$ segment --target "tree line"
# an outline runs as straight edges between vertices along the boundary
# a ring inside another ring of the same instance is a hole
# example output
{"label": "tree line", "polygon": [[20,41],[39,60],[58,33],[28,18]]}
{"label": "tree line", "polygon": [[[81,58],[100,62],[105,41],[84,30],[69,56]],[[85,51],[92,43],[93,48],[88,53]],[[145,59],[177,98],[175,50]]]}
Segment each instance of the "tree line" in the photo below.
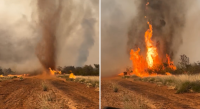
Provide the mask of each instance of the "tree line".
{"label": "tree line", "polygon": [[99,76],[99,64],[94,64],[94,68],[92,65],[86,65],[82,67],[67,66],[62,67],[60,66],[57,67],[57,70],[61,71],[62,74],[70,74],[71,72],[76,75],[91,76]]}

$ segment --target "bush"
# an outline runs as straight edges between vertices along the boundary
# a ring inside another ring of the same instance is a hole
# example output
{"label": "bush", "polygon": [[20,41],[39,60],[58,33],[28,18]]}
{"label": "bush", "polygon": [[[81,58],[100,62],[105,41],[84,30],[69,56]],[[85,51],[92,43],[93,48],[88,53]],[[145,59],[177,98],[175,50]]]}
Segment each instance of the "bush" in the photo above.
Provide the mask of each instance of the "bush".
{"label": "bush", "polygon": [[114,92],[118,92],[118,87],[115,85],[113,85],[113,90]]}
{"label": "bush", "polygon": [[19,78],[17,76],[13,76],[13,78]]}
{"label": "bush", "polygon": [[171,72],[173,74],[181,74],[185,73],[190,74],[195,74],[200,73],[200,62],[196,62],[191,64],[189,61],[189,57],[188,57],[184,54],[182,55],[180,55],[180,61],[178,65],[177,64],[177,69],[176,70]]}
{"label": "bush", "polygon": [[74,81],[74,79],[72,78],[66,78],[66,81]]}
{"label": "bush", "polygon": [[184,82],[181,84],[180,85],[178,88],[177,93],[181,93],[190,92],[190,90],[194,91],[195,92],[200,92],[200,82],[195,81],[197,82],[191,82],[187,81],[185,82]]}
{"label": "bush", "polygon": [[42,85],[43,91],[47,91],[48,90],[48,86],[44,83],[42,83]]}
{"label": "bush", "polygon": [[23,80],[23,77],[22,76],[18,79]]}

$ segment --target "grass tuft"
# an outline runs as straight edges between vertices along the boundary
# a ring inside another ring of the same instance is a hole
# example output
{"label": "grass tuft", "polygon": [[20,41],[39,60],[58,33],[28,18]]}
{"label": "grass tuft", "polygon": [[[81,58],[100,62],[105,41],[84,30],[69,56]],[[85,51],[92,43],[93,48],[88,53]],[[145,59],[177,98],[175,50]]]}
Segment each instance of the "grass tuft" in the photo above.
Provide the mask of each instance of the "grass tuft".
{"label": "grass tuft", "polygon": [[181,84],[180,85],[178,88],[177,92],[175,93],[183,93],[192,91],[196,92],[200,92],[200,83],[198,82],[191,82],[188,81],[184,82]]}
{"label": "grass tuft", "polygon": [[118,92],[118,88],[117,85],[113,85],[113,90],[114,92]]}
{"label": "grass tuft", "polygon": [[18,79],[23,80],[23,77],[22,76]]}
{"label": "grass tuft", "polygon": [[48,86],[44,83],[42,83],[43,92],[44,91],[48,91]]}
{"label": "grass tuft", "polygon": [[[166,85],[170,87],[175,87],[173,89],[177,90],[176,94],[177,93],[181,93],[192,92],[200,92],[200,74],[191,75],[183,74],[181,75],[176,75],[166,76],[168,75],[164,76],[160,76],[146,77],[140,79],[136,79],[139,80],[148,82],[152,82],[158,84],[159,86],[164,85]],[[170,89],[172,88],[170,88],[168,88]]]}

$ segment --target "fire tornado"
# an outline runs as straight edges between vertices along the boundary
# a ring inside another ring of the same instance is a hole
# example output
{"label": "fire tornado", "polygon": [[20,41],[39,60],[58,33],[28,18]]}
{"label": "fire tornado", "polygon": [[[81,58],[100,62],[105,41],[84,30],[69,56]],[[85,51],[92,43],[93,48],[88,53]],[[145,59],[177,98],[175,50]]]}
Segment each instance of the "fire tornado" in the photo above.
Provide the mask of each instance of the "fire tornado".
{"label": "fire tornado", "polygon": [[[140,8],[139,6],[140,12],[137,16],[133,21],[133,25],[129,31],[128,38],[129,38],[128,43],[128,50],[130,50],[130,59],[132,62],[133,68],[133,72],[131,73],[141,77],[152,75],[157,75],[154,70],[158,70],[159,65],[160,67],[163,63],[167,63],[167,66],[173,70],[177,69],[176,68],[171,60],[173,59],[173,56],[176,51],[180,45],[181,43],[181,36],[180,38],[179,36],[180,40],[174,40],[178,37],[176,32],[179,31],[183,28],[182,26],[184,23],[184,15],[183,13],[175,14],[172,9],[176,7],[177,7],[176,11],[184,10],[184,8],[183,7],[179,7],[178,2],[176,2],[171,0],[167,1],[149,0],[146,4],[144,0],[142,0]],[[172,17],[178,22],[174,22],[171,18]],[[163,65],[163,67],[159,69],[164,69],[167,67]],[[149,69],[152,70],[151,75],[148,71]],[[134,49],[138,49],[135,52]],[[168,72],[165,73],[169,74]],[[169,15],[172,14],[174,15]],[[140,21],[137,20],[139,19]],[[136,23],[139,22],[141,23]]]}

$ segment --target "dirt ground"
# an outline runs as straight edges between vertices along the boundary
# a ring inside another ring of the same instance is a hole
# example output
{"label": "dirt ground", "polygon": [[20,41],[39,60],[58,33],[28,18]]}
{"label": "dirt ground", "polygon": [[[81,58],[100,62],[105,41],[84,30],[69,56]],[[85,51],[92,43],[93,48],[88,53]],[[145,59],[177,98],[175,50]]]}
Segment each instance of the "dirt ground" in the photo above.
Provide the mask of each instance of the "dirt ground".
{"label": "dirt ground", "polygon": [[[110,106],[118,108],[125,108],[130,107],[134,109],[139,106],[137,105],[144,104],[147,106],[144,108],[155,109],[200,109],[200,93],[193,93],[175,94],[176,91],[171,89],[167,89],[167,87],[165,86],[159,86],[155,84],[151,83],[144,82],[138,81],[133,81],[133,79],[123,79],[120,77],[111,77],[107,78],[102,78],[101,83],[101,107]],[[114,92],[113,90],[113,86],[117,86],[118,90],[118,92]],[[127,102],[126,98],[127,100],[128,98],[128,104]]]}
{"label": "dirt ground", "polygon": [[[56,78],[43,79],[36,77],[29,77],[22,80],[18,78],[10,80],[8,80],[0,82],[0,109],[98,109],[99,107],[99,92],[94,90],[96,89],[94,88],[88,88],[83,84],[70,81],[66,81],[62,79]],[[44,86],[48,87],[47,88],[47,91],[43,91]]]}

